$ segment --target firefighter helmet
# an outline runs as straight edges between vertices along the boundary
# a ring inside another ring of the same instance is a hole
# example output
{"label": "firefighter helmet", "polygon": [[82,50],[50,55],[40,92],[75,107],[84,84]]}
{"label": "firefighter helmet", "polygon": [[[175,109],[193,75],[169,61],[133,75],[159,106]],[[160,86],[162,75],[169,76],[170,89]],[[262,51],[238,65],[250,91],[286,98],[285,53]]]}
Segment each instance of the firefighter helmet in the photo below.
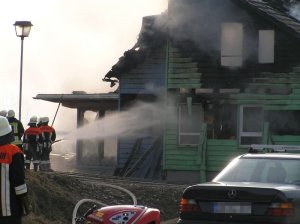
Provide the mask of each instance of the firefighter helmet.
{"label": "firefighter helmet", "polygon": [[29,124],[36,124],[38,119],[37,116],[32,116],[30,119]]}
{"label": "firefighter helmet", "polygon": [[49,121],[49,117],[43,117],[42,120],[43,123],[48,123]]}
{"label": "firefighter helmet", "polygon": [[1,112],[0,110],[0,116],[6,117],[7,115],[7,111],[6,110],[2,110]]}
{"label": "firefighter helmet", "polygon": [[15,113],[14,110],[9,110],[7,113],[7,117],[10,118],[15,117]]}
{"label": "firefighter helmet", "polygon": [[7,135],[8,134],[12,131],[12,129],[7,119],[8,118],[6,118],[2,116],[0,116],[0,137],[3,136]]}

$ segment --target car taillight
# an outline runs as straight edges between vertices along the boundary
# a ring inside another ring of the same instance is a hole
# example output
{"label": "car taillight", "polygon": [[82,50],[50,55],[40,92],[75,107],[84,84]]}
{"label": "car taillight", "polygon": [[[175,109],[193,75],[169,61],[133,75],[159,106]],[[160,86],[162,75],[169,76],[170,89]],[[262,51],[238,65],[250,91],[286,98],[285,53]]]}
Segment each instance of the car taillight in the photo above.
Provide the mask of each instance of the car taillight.
{"label": "car taillight", "polygon": [[272,216],[292,216],[294,213],[294,207],[292,203],[272,203],[269,208],[268,210],[268,214]]}
{"label": "car taillight", "polygon": [[197,212],[201,211],[200,207],[199,207],[194,199],[188,199],[182,198],[180,204],[180,212]]}

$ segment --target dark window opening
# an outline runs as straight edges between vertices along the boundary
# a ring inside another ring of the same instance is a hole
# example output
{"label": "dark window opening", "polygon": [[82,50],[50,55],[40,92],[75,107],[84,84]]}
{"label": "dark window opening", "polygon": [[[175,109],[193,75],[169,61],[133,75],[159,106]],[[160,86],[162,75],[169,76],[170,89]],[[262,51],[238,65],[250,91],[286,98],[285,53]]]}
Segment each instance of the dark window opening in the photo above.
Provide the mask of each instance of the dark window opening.
{"label": "dark window opening", "polygon": [[207,138],[210,139],[236,139],[236,130],[237,118],[236,114],[237,109],[235,105],[221,104],[220,105],[216,104],[210,104],[205,107],[204,114],[204,121],[207,125]]}
{"label": "dark window opening", "polygon": [[291,111],[287,111],[280,110],[276,111],[269,111],[266,113],[265,120],[269,122],[269,128],[270,134],[275,135],[300,135],[300,110]]}

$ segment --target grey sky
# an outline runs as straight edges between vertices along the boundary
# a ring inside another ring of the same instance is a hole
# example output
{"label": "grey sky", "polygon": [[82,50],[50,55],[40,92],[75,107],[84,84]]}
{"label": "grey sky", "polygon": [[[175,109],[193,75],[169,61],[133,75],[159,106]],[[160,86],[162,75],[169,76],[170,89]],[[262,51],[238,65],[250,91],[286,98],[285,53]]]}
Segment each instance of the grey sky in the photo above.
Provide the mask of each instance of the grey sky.
{"label": "grey sky", "polygon": [[[33,26],[29,37],[24,39],[22,122],[26,128],[29,119],[32,115],[41,116],[49,116],[51,122],[57,108],[57,104],[31,99],[39,93],[70,93],[74,90],[92,93],[112,91],[108,83],[103,83],[101,79],[111,67],[124,53],[134,45],[141,27],[142,17],[148,15],[159,14],[165,11],[167,7],[167,0],[42,0],[11,0],[0,2],[1,25],[0,46],[0,72],[1,76],[0,101],[0,110],[14,109],[18,118],[20,53],[21,42],[20,38],[16,37],[13,25],[16,20],[28,20],[32,22]],[[75,110],[61,108],[55,123],[60,130],[69,130],[75,127]]]}

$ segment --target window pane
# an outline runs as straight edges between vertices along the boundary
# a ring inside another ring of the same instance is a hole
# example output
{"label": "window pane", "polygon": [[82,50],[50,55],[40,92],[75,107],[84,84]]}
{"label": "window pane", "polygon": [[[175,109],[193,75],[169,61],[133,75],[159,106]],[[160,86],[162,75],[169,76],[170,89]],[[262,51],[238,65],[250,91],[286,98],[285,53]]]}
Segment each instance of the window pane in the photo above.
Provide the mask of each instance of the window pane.
{"label": "window pane", "polygon": [[226,66],[241,66],[242,64],[243,41],[243,25],[240,23],[223,23],[222,25],[221,48],[221,65]]}
{"label": "window pane", "polygon": [[199,135],[180,135],[180,144],[193,145],[195,145],[199,143],[199,137],[200,139]]}
{"label": "window pane", "polygon": [[179,144],[195,145],[198,144],[200,135],[201,125],[203,122],[203,109],[201,105],[193,105],[191,109],[191,113],[189,113],[187,105],[182,105],[180,106],[180,110],[179,137]]}
{"label": "window pane", "polygon": [[300,112],[299,110],[291,111],[277,110],[279,111],[268,111],[266,114],[266,119],[269,123],[270,131],[273,135],[300,135]]}
{"label": "window pane", "polygon": [[237,56],[231,56],[233,57],[226,56],[228,57],[222,57],[221,60],[221,65],[224,66],[233,66],[235,67],[242,66],[242,58],[241,56],[235,57]]}
{"label": "window pane", "polygon": [[244,145],[259,144],[263,143],[262,142],[262,137],[241,137],[241,143],[239,144]]}
{"label": "window pane", "polygon": [[201,106],[192,106],[192,108],[191,115],[188,114],[188,110],[187,105],[183,105],[185,106],[181,106],[181,115],[180,132],[183,133],[200,133],[201,121],[201,115],[203,115],[202,108]]}
{"label": "window pane", "polygon": [[259,59],[259,63],[274,63],[274,30],[260,30],[259,33],[259,53],[258,57]]}
{"label": "window pane", "polygon": [[245,132],[260,132],[262,131],[263,117],[263,111],[261,107],[243,107],[243,126],[242,131]]}

